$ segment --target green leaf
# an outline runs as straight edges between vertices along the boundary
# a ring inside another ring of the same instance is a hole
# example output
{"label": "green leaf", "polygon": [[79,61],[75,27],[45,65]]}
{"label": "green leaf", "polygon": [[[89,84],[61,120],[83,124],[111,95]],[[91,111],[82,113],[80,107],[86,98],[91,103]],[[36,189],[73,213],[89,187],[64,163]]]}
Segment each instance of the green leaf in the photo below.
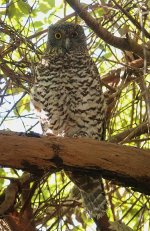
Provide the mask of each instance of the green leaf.
{"label": "green leaf", "polygon": [[112,56],[112,53],[111,52],[108,52],[103,56],[108,59]]}
{"label": "green leaf", "polygon": [[6,15],[6,10],[4,9],[0,9],[0,15]]}
{"label": "green leaf", "polygon": [[99,8],[97,12],[99,16],[103,16],[106,12],[103,8]]}
{"label": "green leaf", "polygon": [[40,4],[39,2],[39,8],[42,13],[47,13],[50,9],[49,4],[45,2],[41,2]]}
{"label": "green leaf", "polygon": [[6,0],[0,0],[0,5],[6,4]]}
{"label": "green leaf", "polygon": [[15,18],[19,19],[25,15],[28,15],[30,11],[30,7],[28,3],[27,3],[22,0],[18,0],[20,1],[13,2],[9,5],[8,10],[8,17],[11,18],[15,17]]}
{"label": "green leaf", "polygon": [[17,88],[15,87],[12,88],[7,90],[7,94],[15,95],[21,93],[23,91],[22,88],[18,87]]}
{"label": "green leaf", "polygon": [[52,1],[48,1],[48,5],[49,4],[51,8],[55,7],[55,0],[50,0]]}
{"label": "green leaf", "polygon": [[29,14],[30,10],[30,7],[28,3],[23,1],[24,0],[21,0],[17,2],[17,5],[20,10],[23,14]]}
{"label": "green leaf", "polygon": [[10,19],[14,17],[17,13],[17,11],[16,4],[12,2],[8,8],[8,16]]}
{"label": "green leaf", "polygon": [[30,96],[29,95],[25,95],[17,104],[15,109],[14,110],[15,115],[19,116],[17,115],[20,114],[18,115],[22,114],[25,110],[29,112],[30,110]]}
{"label": "green leaf", "polygon": [[[3,191],[2,189],[4,185],[3,186],[4,182],[4,179],[2,178],[0,178],[0,185],[1,191],[0,189],[1,192],[0,193],[4,192]],[[3,168],[0,168],[0,176],[5,176],[6,174]]]}
{"label": "green leaf", "polygon": [[41,21],[38,21],[34,22],[34,27],[38,27],[36,28],[43,26],[43,22]]}

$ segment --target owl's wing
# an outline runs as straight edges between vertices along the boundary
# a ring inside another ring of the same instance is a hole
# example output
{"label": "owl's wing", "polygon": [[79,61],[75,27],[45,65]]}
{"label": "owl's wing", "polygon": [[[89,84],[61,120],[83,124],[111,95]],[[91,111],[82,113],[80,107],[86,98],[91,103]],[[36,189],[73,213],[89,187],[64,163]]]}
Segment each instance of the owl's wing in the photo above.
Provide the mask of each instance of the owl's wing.
{"label": "owl's wing", "polygon": [[[96,65],[94,61],[91,59],[91,63],[92,63],[91,65],[91,69],[94,79],[95,77],[98,81],[98,85],[97,89],[99,92],[101,99],[103,102],[105,108],[105,112],[104,112],[106,115],[107,108],[106,100],[105,96],[102,91],[102,88],[103,84],[101,80],[100,74]],[[101,140],[105,140],[106,134],[106,121],[107,123],[106,118],[106,116],[105,117],[102,124],[103,128],[102,130],[103,130],[102,134],[101,135]]]}

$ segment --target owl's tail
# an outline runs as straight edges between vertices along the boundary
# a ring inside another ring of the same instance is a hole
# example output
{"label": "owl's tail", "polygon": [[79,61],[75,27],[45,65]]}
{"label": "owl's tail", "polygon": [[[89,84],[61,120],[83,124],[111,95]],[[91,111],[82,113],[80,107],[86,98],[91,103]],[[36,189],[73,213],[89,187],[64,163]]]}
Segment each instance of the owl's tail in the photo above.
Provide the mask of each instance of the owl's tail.
{"label": "owl's tail", "polygon": [[98,231],[103,230],[105,229],[101,228],[103,229],[100,228],[102,226],[103,228],[103,225],[101,221],[105,220],[106,223],[108,223],[107,219],[106,210],[107,206],[103,185],[101,177],[97,178],[87,175],[81,175],[81,173],[79,174],[76,172],[69,172],[67,174],[72,181],[77,185],[80,191],[83,201],[83,203],[85,207],[88,211],[91,216],[94,220],[98,227],[99,227]]}
{"label": "owl's tail", "polygon": [[80,188],[81,194],[83,198],[83,202],[85,206],[91,215],[91,216],[96,218],[98,219],[102,217],[103,217],[106,212],[106,200],[104,191],[103,186],[102,180],[100,178],[96,179],[93,177],[89,177],[88,181],[86,183],[85,181],[83,185],[80,184]]}
{"label": "owl's tail", "polygon": [[106,215],[107,204],[105,195],[102,180],[102,178],[97,178],[87,175],[82,175],[77,172],[67,172],[67,174],[72,181],[77,185],[76,189],[73,194],[79,199],[81,193],[82,200],[85,207],[95,222],[97,226],[97,231],[134,231],[129,227],[125,225],[125,224],[118,221],[112,222],[110,224],[107,214]]}

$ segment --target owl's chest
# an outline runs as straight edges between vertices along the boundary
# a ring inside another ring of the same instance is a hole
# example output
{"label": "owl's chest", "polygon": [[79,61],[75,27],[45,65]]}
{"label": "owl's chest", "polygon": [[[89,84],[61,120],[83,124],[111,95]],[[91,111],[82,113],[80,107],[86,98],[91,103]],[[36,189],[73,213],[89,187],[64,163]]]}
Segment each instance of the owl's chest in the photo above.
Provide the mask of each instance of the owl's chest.
{"label": "owl's chest", "polygon": [[92,76],[91,76],[90,72],[88,73],[88,69],[86,64],[85,62],[81,62],[81,60],[72,60],[66,59],[62,61],[59,60],[55,63],[49,63],[49,65],[42,70],[39,71],[38,88],[41,88],[41,92],[46,100],[46,103],[48,100],[51,104],[57,101],[58,105],[63,103],[68,105],[73,104],[75,99],[80,99],[84,97],[84,93],[88,91],[92,84],[93,80]]}
{"label": "owl's chest", "polygon": [[52,116],[58,116],[63,111],[66,116],[72,115],[72,113],[76,114],[80,111],[84,111],[88,107],[100,96],[97,93],[97,89],[96,89],[98,85],[97,80],[95,77],[95,73],[92,73],[93,69],[93,66],[89,57],[89,56],[84,58],[80,55],[81,56],[59,57],[54,59],[50,59],[46,60],[44,64],[40,65],[37,69],[37,75],[36,82],[34,86],[34,98],[39,107],[45,111],[47,111]]}

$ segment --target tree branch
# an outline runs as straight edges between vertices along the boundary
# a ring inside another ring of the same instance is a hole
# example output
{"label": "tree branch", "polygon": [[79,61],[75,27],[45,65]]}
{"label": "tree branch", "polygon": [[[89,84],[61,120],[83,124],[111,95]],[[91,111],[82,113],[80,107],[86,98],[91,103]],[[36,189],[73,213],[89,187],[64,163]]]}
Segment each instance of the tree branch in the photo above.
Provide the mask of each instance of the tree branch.
{"label": "tree branch", "polygon": [[96,175],[101,174],[105,178],[117,181],[126,186],[130,186],[136,190],[150,195],[150,151],[110,143],[88,139],[62,138],[53,136],[40,138],[12,135],[0,134],[0,166],[21,169],[37,174],[43,171],[56,171],[63,169],[85,172],[88,174]]}
{"label": "tree branch", "polygon": [[134,128],[130,128],[120,133],[119,133],[111,138],[109,141],[112,143],[119,143],[124,144],[122,143],[128,142],[132,139],[136,137],[141,135],[142,134],[148,133],[149,127],[149,126],[148,122],[144,122],[142,123],[138,126]]}
{"label": "tree branch", "polygon": [[[97,35],[98,36],[107,43],[113,46],[122,50],[131,51],[143,58],[144,58],[144,48],[143,46],[138,44],[133,40],[129,38],[122,38],[115,36],[102,26],[101,26],[99,22],[93,18],[81,4],[76,0],[66,0],[68,3],[75,11],[86,23]],[[146,51],[146,58],[150,60],[150,51],[148,48]]]}
{"label": "tree branch", "polygon": [[120,5],[114,0],[112,0],[119,10],[125,15],[126,15],[126,16],[140,32],[143,31],[145,36],[150,39],[150,35],[146,29],[141,26],[139,22],[134,18],[136,17],[131,17],[133,16]]}

